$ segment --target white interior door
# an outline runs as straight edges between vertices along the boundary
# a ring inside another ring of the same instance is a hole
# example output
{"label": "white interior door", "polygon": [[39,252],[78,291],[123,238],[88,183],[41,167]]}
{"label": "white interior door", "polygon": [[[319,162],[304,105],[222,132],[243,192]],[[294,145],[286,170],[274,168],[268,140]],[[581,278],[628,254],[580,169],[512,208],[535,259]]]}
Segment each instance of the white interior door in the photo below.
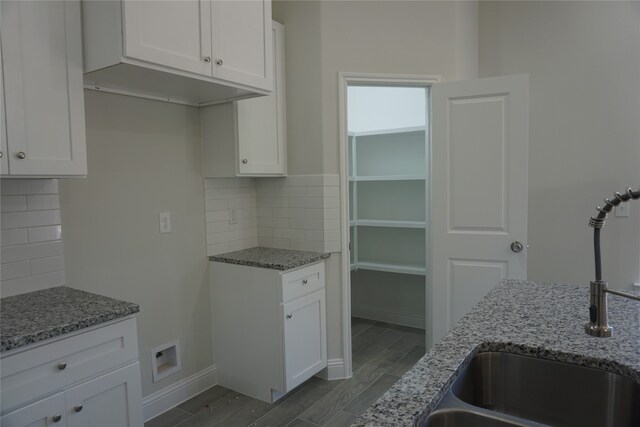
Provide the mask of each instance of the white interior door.
{"label": "white interior door", "polygon": [[[431,202],[432,224],[432,308],[433,342],[438,340],[503,278],[526,279],[527,206],[528,190],[528,75],[509,76],[438,84],[433,86],[432,97],[433,132],[432,151],[432,191]],[[512,242],[521,242],[522,248],[518,253],[517,244]]]}

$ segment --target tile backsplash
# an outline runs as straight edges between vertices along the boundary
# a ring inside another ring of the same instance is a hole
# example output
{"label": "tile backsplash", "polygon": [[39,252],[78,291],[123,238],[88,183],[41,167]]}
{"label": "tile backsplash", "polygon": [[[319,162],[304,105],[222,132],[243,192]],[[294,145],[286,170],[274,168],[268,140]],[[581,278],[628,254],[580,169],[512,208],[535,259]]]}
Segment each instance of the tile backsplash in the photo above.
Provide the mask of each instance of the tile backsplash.
{"label": "tile backsplash", "polygon": [[[258,246],[257,229],[257,215],[256,182],[255,178],[213,178],[205,180],[205,199],[207,256]],[[236,224],[230,224],[230,211],[234,207],[237,213]]]}
{"label": "tile backsplash", "polygon": [[[207,254],[211,255],[258,246],[262,246],[326,252],[340,252],[340,192],[338,175],[295,175],[281,178],[219,178],[205,179],[205,195],[207,230]],[[237,216],[237,224],[230,224],[230,208],[236,208]]]}
{"label": "tile backsplash", "polygon": [[0,296],[4,297],[52,287],[65,285],[63,248],[58,189],[58,181],[54,179],[1,179],[0,206],[1,215],[0,228],[1,263],[0,280]]}

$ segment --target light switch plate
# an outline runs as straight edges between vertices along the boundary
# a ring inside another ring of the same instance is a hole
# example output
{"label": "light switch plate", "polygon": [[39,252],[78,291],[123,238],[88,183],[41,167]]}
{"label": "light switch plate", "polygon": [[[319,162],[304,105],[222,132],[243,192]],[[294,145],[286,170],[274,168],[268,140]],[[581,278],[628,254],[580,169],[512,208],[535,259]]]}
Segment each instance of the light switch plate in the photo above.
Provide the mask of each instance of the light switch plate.
{"label": "light switch plate", "polygon": [[171,216],[170,212],[163,212],[159,213],[159,229],[160,233],[167,233],[171,232]]}

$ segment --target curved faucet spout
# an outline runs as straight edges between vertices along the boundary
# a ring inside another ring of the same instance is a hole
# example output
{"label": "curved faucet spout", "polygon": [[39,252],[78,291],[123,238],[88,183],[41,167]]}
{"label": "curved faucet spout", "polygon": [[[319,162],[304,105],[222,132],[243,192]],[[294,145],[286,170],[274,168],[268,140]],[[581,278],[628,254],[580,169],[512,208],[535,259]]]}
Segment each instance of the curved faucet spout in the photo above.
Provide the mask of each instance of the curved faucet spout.
{"label": "curved faucet spout", "polygon": [[640,301],[640,297],[632,294],[609,289],[606,282],[602,280],[600,236],[600,231],[604,226],[607,215],[617,206],[621,203],[631,200],[636,200],[640,199],[640,187],[636,192],[629,188],[623,193],[616,192],[613,200],[605,198],[605,203],[604,207],[597,207],[598,215],[590,218],[589,225],[594,228],[594,246],[595,272],[596,280],[590,283],[590,321],[585,327],[585,331],[590,335],[600,337],[610,337],[613,333],[613,329],[608,325],[607,306],[607,293],[609,293],[628,298]]}

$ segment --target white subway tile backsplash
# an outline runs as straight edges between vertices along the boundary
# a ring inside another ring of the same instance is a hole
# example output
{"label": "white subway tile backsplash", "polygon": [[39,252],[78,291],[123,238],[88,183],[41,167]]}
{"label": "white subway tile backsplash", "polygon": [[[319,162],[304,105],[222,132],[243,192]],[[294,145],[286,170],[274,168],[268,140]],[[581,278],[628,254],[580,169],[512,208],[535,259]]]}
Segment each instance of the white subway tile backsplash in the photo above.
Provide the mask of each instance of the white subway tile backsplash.
{"label": "white subway tile backsplash", "polygon": [[57,194],[53,195],[31,195],[27,196],[27,200],[28,210],[41,210],[60,209],[59,198]]}
{"label": "white subway tile backsplash", "polygon": [[50,257],[44,258],[34,259],[30,261],[32,275],[41,274],[58,271],[64,270],[64,256],[56,256],[54,257]]}
{"label": "white subway tile backsplash", "polygon": [[60,210],[46,210],[42,211],[33,211],[17,212],[1,213],[1,225],[2,229],[24,228],[31,227],[60,224]]}
{"label": "white subway tile backsplash", "polygon": [[26,196],[22,195],[17,195],[9,196],[3,195],[0,199],[0,211],[4,213],[11,212],[26,211],[27,207]]}
{"label": "white subway tile backsplash", "polygon": [[11,263],[3,263],[1,269],[1,277],[0,275],[2,281],[19,278],[31,275],[30,261],[26,260],[26,261],[15,262]]}
{"label": "white subway tile backsplash", "polygon": [[[216,178],[214,179],[205,179],[205,199],[207,239],[207,252],[209,256],[231,251],[253,247],[258,245],[258,213],[256,193],[256,180],[252,178]],[[230,224],[230,209],[235,209],[236,217],[236,224]]]}
{"label": "white subway tile backsplash", "polygon": [[61,225],[53,225],[55,226],[34,227],[28,228],[28,239],[30,243],[43,242],[47,241],[60,240],[62,236],[61,235]]}
{"label": "white subway tile backsplash", "polygon": [[25,228],[21,229],[12,229],[4,230],[0,231],[0,243],[2,247],[7,246],[24,244],[28,243],[28,239],[27,234],[28,229]]}
{"label": "white subway tile backsplash", "polygon": [[53,256],[62,255],[63,252],[62,241],[55,241],[51,242],[37,243],[23,245],[9,246],[0,248],[2,263],[7,263],[33,259]]}
{"label": "white subway tile backsplash", "polygon": [[[337,175],[296,175],[283,178],[265,178],[255,179],[239,178],[205,179],[205,185],[208,254],[212,255],[258,245],[264,246],[305,250],[326,251],[328,247],[333,251],[340,251],[340,198],[339,179]],[[229,208],[237,208],[238,224],[229,224]],[[242,221],[246,217],[253,221]]]}
{"label": "white subway tile backsplash", "polygon": [[18,279],[4,280],[2,282],[1,296],[4,297],[45,289],[58,286],[63,286],[65,283],[65,275],[64,271],[58,271],[49,273],[24,277]]}
{"label": "white subway tile backsplash", "polygon": [[0,185],[2,194],[1,205],[0,243],[1,279],[1,296],[8,296],[63,285],[65,280],[61,223],[60,218],[60,205],[58,193],[58,181],[54,179],[0,179]]}

